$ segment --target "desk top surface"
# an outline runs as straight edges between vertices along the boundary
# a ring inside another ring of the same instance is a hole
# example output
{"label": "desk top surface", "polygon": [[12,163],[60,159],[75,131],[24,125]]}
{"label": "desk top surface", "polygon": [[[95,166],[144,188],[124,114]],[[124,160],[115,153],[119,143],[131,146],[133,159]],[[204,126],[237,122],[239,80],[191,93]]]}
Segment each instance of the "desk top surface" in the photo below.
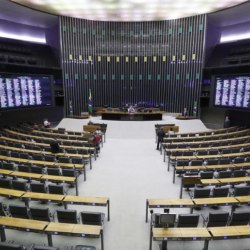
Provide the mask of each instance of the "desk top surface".
{"label": "desk top surface", "polygon": [[71,203],[69,202],[77,203],[98,204],[100,204],[107,205],[109,198],[103,197],[99,197],[83,196],[74,196],[69,195],[65,196],[65,197],[63,201],[66,202]]}
{"label": "desk top surface", "polygon": [[10,227],[20,228],[27,229],[39,230],[43,231],[45,228],[49,223],[50,222],[46,222],[37,220],[24,219],[11,217],[0,217],[0,225]]}
{"label": "desk top surface", "polygon": [[0,195],[5,195],[17,197],[21,197],[25,192],[25,191],[14,190],[10,189],[0,188]]}
{"label": "desk top surface", "polygon": [[163,205],[168,206],[175,205],[179,206],[184,205],[184,206],[186,205],[190,205],[190,206],[194,205],[194,204],[191,199],[181,199],[175,198],[171,199],[172,198],[168,199],[148,199],[148,205],[151,206],[165,206]]}
{"label": "desk top surface", "polygon": [[100,236],[102,228],[100,227],[102,226],[86,225],[78,224],[60,223],[50,222],[45,230],[45,232],[52,232],[63,233],[80,234],[84,234],[96,236]]}
{"label": "desk top surface", "polygon": [[207,185],[212,184],[213,185],[218,184],[221,182],[217,179],[200,179],[200,181],[203,185]]}
{"label": "desk top surface", "polygon": [[211,233],[213,237],[219,237],[236,236],[241,236],[250,235],[250,226],[248,225],[244,226],[237,226],[219,227],[209,227],[208,229]]}
{"label": "desk top surface", "polygon": [[22,198],[39,199],[43,200],[47,200],[62,201],[65,196],[64,195],[52,194],[44,193],[28,192],[23,192]]}
{"label": "desk top surface", "polygon": [[250,195],[246,196],[239,196],[233,197],[236,199],[240,202],[243,203],[249,203],[250,201]]}
{"label": "desk top surface", "polygon": [[215,198],[197,198],[193,199],[193,202],[197,205],[204,205],[208,204],[206,205],[221,204],[227,204],[231,203],[230,204],[238,203],[240,202],[233,197],[217,197]]}
{"label": "desk top surface", "polygon": [[211,237],[211,236],[206,228],[153,228],[153,238],[156,240],[161,240],[165,238],[188,238],[192,239],[195,238],[199,238],[210,239]]}

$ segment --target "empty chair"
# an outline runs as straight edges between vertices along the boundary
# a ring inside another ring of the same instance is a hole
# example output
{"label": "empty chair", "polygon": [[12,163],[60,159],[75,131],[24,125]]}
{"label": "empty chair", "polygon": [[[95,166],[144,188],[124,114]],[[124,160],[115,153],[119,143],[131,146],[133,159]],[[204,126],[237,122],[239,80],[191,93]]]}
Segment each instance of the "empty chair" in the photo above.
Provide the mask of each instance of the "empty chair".
{"label": "empty chair", "polygon": [[244,162],[244,158],[242,157],[236,157],[234,160],[235,165],[236,164],[243,163]]}
{"label": "empty chair", "polygon": [[199,150],[195,153],[198,155],[207,155],[208,153],[208,151],[206,150]]}
{"label": "empty chair", "polygon": [[200,174],[201,179],[212,179],[214,174],[213,171],[201,171]]}
{"label": "empty chair", "polygon": [[75,210],[58,210],[56,211],[57,215],[58,222],[65,223],[70,223],[77,224],[79,220],[78,216],[77,215],[77,211]]}
{"label": "empty chair", "polygon": [[248,162],[250,162],[250,157],[246,157],[245,161]]}
{"label": "empty chair", "polygon": [[45,184],[43,183],[30,183],[30,188],[31,192],[43,193],[47,193],[47,189]]}
{"label": "empty chair", "polygon": [[209,212],[209,214],[207,220],[204,221],[206,225],[206,227],[219,227],[226,226],[229,218],[229,212]]}
{"label": "empty chair", "polygon": [[14,180],[13,179],[12,184],[13,189],[17,190],[26,191],[27,191],[27,182]]}
{"label": "empty chair", "polygon": [[210,195],[210,188],[196,188],[194,189],[193,198],[208,198]]}
{"label": "empty chair", "polygon": [[48,222],[52,221],[52,216],[49,210],[49,208],[39,207],[40,208],[35,207],[31,207],[30,210],[30,212],[31,218],[35,220],[48,221]]}
{"label": "empty chair", "polygon": [[69,154],[78,154],[78,150],[74,148],[66,148],[65,151]]}
{"label": "empty chair", "polygon": [[95,225],[103,225],[104,221],[105,214],[104,213],[94,212],[81,212],[80,215],[81,216],[81,220],[82,224]]}
{"label": "empty chair", "polygon": [[30,172],[30,167],[27,165],[18,165],[18,170],[22,172]]}
{"label": "empty chair", "polygon": [[23,246],[18,244],[11,243],[8,243],[0,242],[0,249],[5,250],[25,250],[27,249]]}
{"label": "empty chair", "polygon": [[231,148],[231,153],[239,153],[240,152],[240,148],[233,148],[232,150]]}
{"label": "empty chair", "polygon": [[176,162],[176,166],[189,166],[189,160],[179,160]]}
{"label": "empty chair", "polygon": [[64,186],[60,185],[54,185],[50,184],[49,186],[48,184],[48,192],[52,194],[60,194],[64,195],[65,193]]}
{"label": "empty chair", "polygon": [[231,162],[230,158],[221,158],[220,160],[219,158],[219,163],[223,165],[226,164],[230,164]]}
{"label": "empty chair", "polygon": [[78,154],[84,155],[85,154],[89,154],[89,150],[87,149],[78,149]]}
{"label": "empty chair", "polygon": [[250,150],[250,146],[246,146],[245,148],[244,146],[244,152],[249,152]]}
{"label": "empty chair", "polygon": [[30,157],[28,153],[19,153],[19,157],[23,159],[30,159]]}
{"label": "empty chair", "polygon": [[62,169],[62,175],[65,176],[72,177],[76,177],[77,176],[77,172],[73,169]]}
{"label": "empty chair", "polygon": [[178,216],[177,227],[197,227],[199,222],[199,215],[197,214],[181,214]]}
{"label": "empty chair", "polygon": [[92,246],[84,245],[76,245],[74,249],[75,250],[96,250],[96,247]]}
{"label": "empty chair", "polygon": [[192,166],[202,166],[203,165],[203,161],[201,160],[192,160],[190,164]]}
{"label": "empty chair", "polygon": [[44,161],[44,156],[40,154],[33,154],[32,157],[33,160],[42,161]]}
{"label": "empty chair", "polygon": [[9,151],[1,149],[0,150],[0,155],[5,156],[9,156]]}
{"label": "empty chair", "polygon": [[11,181],[10,179],[6,179],[0,178],[0,187],[3,188],[11,189],[12,188]]}
{"label": "empty chair", "polygon": [[230,154],[232,151],[232,149],[228,148],[224,149],[222,149],[221,153],[224,154]]}
{"label": "empty chair", "polygon": [[2,168],[8,170],[13,170],[11,171],[15,170],[15,167],[13,163],[5,162],[2,163]]}
{"label": "empty chair", "polygon": [[214,149],[212,149],[208,151],[208,154],[211,155],[218,155],[219,153],[219,151]]}
{"label": "empty chair", "polygon": [[81,158],[76,157],[72,157],[71,160],[73,164],[83,164],[83,159]]}
{"label": "empty chair", "polygon": [[242,177],[246,176],[246,170],[234,170],[233,175],[235,177]]}
{"label": "empty chair", "polygon": [[182,154],[184,156],[193,156],[193,151],[183,151]]}
{"label": "empty chair", "polygon": [[250,195],[250,186],[235,186],[234,189],[234,196],[245,196]]}
{"label": "empty chair", "polygon": [[10,151],[10,156],[15,158],[19,158],[19,152],[14,151]]}
{"label": "empty chair", "polygon": [[227,171],[222,171],[218,172],[218,178],[231,178],[232,174],[232,171],[226,170]]}
{"label": "empty chair", "polygon": [[213,190],[213,197],[227,197],[229,193],[229,187],[215,187]]}
{"label": "empty chair", "polygon": [[43,168],[40,166],[36,166],[34,165],[30,167],[30,172],[33,173],[43,174]]}
{"label": "empty chair", "polygon": [[47,168],[47,174],[50,175],[56,175],[60,176],[61,175],[61,171],[60,168]]}
{"label": "empty chair", "polygon": [[206,165],[218,165],[219,163],[218,159],[210,159],[206,161]]}
{"label": "empty chair", "polygon": [[55,162],[55,157],[51,155],[45,155],[44,157],[44,161],[53,162]]}
{"label": "empty chair", "polygon": [[62,157],[58,157],[58,162],[63,163],[71,163],[71,159],[69,157],[65,156],[60,156]]}
{"label": "empty chair", "polygon": [[230,226],[244,225],[248,225],[250,220],[250,212],[238,211],[234,211],[228,224]]}
{"label": "empty chair", "polygon": [[27,207],[24,205],[18,205],[10,204],[9,207],[9,211],[12,217],[22,218],[29,219],[29,216]]}

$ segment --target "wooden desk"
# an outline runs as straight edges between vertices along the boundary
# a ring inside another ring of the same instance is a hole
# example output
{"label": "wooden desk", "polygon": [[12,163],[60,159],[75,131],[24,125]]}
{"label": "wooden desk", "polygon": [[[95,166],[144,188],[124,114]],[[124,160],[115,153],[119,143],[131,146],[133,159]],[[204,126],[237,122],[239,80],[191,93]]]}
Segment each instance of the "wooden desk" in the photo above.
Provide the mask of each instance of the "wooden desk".
{"label": "wooden desk", "polygon": [[0,217],[0,229],[1,241],[6,241],[5,229],[12,229],[29,232],[42,233],[47,225],[50,223],[48,222],[41,221],[35,220],[25,219],[10,217]]}
{"label": "wooden desk", "polygon": [[44,230],[47,235],[48,239],[48,244],[49,246],[53,246],[52,237],[52,235],[63,235],[79,237],[101,238],[101,250],[104,250],[103,233],[102,227],[100,226],[86,225],[75,224],[63,223],[56,223],[52,222],[48,224],[48,225]]}
{"label": "wooden desk", "polygon": [[239,183],[250,182],[250,176],[245,176],[247,177],[238,177],[232,178],[234,177],[230,178],[223,178],[217,179],[220,183],[225,184],[232,184]]}
{"label": "wooden desk", "polygon": [[246,196],[239,196],[233,197],[240,202],[242,204],[248,204],[249,206],[250,202],[250,195]]}
{"label": "wooden desk", "polygon": [[217,179],[200,179],[201,184],[204,185],[216,185],[220,184],[220,181]]}
{"label": "wooden desk", "polygon": [[10,189],[0,188],[0,196],[2,196],[10,198],[14,197],[15,198],[21,198],[24,193],[25,193],[24,191],[14,190]]}
{"label": "wooden desk", "polygon": [[0,169],[0,175],[7,176],[5,175],[10,175],[13,171],[10,170]]}
{"label": "wooden desk", "polygon": [[206,207],[209,206],[231,206],[231,209],[232,213],[235,209],[235,208],[237,204],[238,206],[239,202],[235,197],[218,197],[214,198],[198,198],[192,199],[195,205],[200,206]]}
{"label": "wooden desk", "polygon": [[222,239],[220,240],[239,238],[249,238],[250,236],[250,225],[245,225],[247,226],[237,226],[219,227],[209,227],[208,229],[210,232],[213,238],[213,239],[218,240]]}
{"label": "wooden desk", "polygon": [[190,207],[190,208],[194,206],[194,204],[192,200],[190,199],[178,199],[172,198],[174,199],[147,199],[146,202],[146,222],[148,222],[148,208],[183,208]]}
{"label": "wooden desk", "polygon": [[42,174],[33,173],[25,172],[14,171],[9,175],[12,176],[16,177],[31,180],[29,179],[36,180],[40,180],[42,176]]}
{"label": "wooden desk", "polygon": [[208,231],[207,228],[153,228],[150,237],[150,250],[152,249],[152,238],[156,241],[162,241],[162,250],[166,250],[167,248],[167,242],[170,241],[204,241],[204,250],[208,250],[208,245],[209,241],[211,238],[211,236]]}
{"label": "wooden desk", "polygon": [[29,203],[31,200],[42,201],[51,202],[55,202],[59,203],[63,202],[65,195],[61,195],[45,193],[27,192],[23,192],[22,197],[21,197],[25,202],[26,206],[29,207]]}
{"label": "wooden desk", "polygon": [[68,195],[64,197],[63,202],[66,210],[68,204],[80,205],[95,206],[107,206],[107,212],[108,222],[110,219],[110,202],[109,198],[104,197],[100,197],[82,196],[74,196]]}

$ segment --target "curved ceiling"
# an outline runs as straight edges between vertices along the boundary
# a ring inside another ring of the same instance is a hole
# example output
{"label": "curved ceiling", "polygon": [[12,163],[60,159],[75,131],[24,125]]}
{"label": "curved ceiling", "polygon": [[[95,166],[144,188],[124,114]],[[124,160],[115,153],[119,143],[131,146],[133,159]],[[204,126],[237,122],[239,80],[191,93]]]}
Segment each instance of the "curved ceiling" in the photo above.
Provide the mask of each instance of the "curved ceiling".
{"label": "curved ceiling", "polygon": [[110,21],[142,21],[165,20],[174,19],[208,13],[231,7],[249,1],[243,0],[152,0],[154,1],[146,0],[9,0],[11,1],[34,9],[43,11],[52,14],[93,20]]}

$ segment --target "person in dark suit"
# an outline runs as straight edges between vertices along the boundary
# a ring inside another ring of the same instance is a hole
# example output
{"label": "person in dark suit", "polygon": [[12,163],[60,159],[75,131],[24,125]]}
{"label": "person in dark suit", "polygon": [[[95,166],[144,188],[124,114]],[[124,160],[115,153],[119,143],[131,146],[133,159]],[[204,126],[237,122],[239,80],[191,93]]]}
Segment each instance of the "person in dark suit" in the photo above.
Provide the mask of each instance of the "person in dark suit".
{"label": "person in dark suit", "polygon": [[224,124],[224,128],[229,128],[231,126],[231,122],[228,116],[226,116],[225,119]]}
{"label": "person in dark suit", "polygon": [[51,149],[51,153],[54,153],[55,154],[60,152],[60,146],[58,141],[57,140],[53,140],[50,144]]}
{"label": "person in dark suit", "polygon": [[161,127],[157,134],[158,139],[157,142],[157,148],[155,149],[159,150],[160,148],[159,147],[161,142],[162,144],[163,140],[163,139],[165,135],[164,131]]}

